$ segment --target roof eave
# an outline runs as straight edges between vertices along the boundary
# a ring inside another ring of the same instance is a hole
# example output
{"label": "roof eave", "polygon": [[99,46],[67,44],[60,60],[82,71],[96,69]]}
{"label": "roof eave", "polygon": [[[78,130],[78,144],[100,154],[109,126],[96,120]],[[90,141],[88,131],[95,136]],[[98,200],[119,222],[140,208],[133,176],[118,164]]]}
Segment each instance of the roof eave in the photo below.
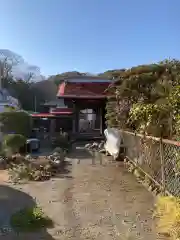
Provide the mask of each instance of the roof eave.
{"label": "roof eave", "polygon": [[92,96],[85,96],[71,95],[57,95],[58,98],[67,98],[65,99],[70,98],[85,99],[105,99],[108,97],[104,95]]}

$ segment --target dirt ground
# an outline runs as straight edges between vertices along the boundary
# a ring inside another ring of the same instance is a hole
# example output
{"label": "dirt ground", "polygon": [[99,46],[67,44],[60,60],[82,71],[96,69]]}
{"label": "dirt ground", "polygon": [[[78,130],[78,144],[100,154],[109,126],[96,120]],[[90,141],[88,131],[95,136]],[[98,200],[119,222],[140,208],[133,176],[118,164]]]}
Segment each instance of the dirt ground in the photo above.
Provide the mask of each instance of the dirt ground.
{"label": "dirt ground", "polygon": [[[46,182],[37,182],[20,185],[9,185],[1,180],[0,191],[0,224],[1,230],[0,235],[0,239],[9,240],[34,239],[61,240],[70,239],[79,240],[83,239],[98,240],[129,240],[142,239],[149,240],[158,239],[156,233],[152,218],[152,213],[154,201],[153,196],[142,186],[137,182],[132,174],[128,173],[122,164],[112,163],[104,163],[101,166],[97,158],[94,165],[92,165],[92,157],[81,148],[77,148],[67,159],[69,163],[68,168],[69,172],[61,176]],[[54,221],[54,227],[37,233],[23,234],[16,235],[12,232],[8,224],[9,218],[14,211],[27,205],[31,206],[36,203],[42,207],[44,212]]]}

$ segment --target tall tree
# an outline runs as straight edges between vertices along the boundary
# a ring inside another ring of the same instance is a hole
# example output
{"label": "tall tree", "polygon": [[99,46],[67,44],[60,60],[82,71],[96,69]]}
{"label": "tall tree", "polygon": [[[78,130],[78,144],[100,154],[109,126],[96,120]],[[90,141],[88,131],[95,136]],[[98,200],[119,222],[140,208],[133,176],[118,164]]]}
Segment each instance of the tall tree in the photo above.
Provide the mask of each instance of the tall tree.
{"label": "tall tree", "polygon": [[40,73],[40,69],[37,66],[29,65],[24,61],[22,57],[15,53],[11,52],[12,51],[2,49],[0,52],[0,87],[8,89],[10,92],[14,92],[15,93],[15,97],[20,101],[21,105],[24,110],[29,110],[33,111],[35,108],[35,103],[37,112],[41,107],[41,103],[45,101],[45,97],[43,93],[39,90],[41,89],[36,88],[34,81],[37,77],[41,77]]}
{"label": "tall tree", "polygon": [[4,49],[0,49],[0,87],[6,87],[13,79],[13,70],[20,64],[24,63],[24,61],[22,57],[15,53],[10,51],[11,50]]}

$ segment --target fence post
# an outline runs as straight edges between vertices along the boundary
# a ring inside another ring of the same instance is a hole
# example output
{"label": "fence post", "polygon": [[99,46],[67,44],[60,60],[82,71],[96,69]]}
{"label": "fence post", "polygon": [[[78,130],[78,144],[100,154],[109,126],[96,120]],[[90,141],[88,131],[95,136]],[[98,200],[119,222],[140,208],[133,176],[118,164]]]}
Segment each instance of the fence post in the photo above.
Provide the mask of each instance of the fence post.
{"label": "fence post", "polygon": [[162,137],[160,139],[160,154],[161,168],[161,176],[162,190],[163,194],[165,194],[165,170],[164,155],[164,151]]}
{"label": "fence post", "polygon": [[135,154],[136,164],[140,165],[139,164],[139,151],[137,141],[136,137],[137,139],[137,135],[136,131],[134,137],[135,135],[135,144],[136,148],[135,146],[136,151]]}

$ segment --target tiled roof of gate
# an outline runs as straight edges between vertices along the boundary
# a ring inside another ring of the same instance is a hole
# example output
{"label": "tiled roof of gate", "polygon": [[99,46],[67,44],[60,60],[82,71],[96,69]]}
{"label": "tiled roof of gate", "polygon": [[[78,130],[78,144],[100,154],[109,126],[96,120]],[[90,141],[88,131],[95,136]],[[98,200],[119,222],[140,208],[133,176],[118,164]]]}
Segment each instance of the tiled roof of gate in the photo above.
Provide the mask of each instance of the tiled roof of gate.
{"label": "tiled roof of gate", "polygon": [[106,96],[105,90],[108,88],[109,84],[109,82],[82,82],[84,83],[76,82],[65,82],[61,83],[58,90],[57,97],[68,98],[105,98]]}

